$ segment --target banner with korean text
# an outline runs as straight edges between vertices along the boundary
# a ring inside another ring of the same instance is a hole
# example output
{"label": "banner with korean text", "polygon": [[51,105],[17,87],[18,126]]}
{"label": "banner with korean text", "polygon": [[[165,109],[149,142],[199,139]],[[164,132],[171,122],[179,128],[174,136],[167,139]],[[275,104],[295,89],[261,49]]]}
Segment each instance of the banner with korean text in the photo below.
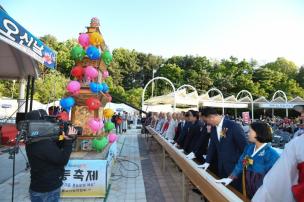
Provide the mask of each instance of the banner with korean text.
{"label": "banner with korean text", "polygon": [[34,36],[24,28],[12,18],[2,9],[0,9],[0,40],[14,47],[24,53],[28,55],[42,64],[50,68],[55,68],[56,64],[56,52],[47,46],[40,40]]}
{"label": "banner with korean text", "polygon": [[105,197],[106,193],[106,180],[107,160],[70,160],[68,164],[65,168],[64,178],[63,181],[63,185],[61,188],[61,197]]}

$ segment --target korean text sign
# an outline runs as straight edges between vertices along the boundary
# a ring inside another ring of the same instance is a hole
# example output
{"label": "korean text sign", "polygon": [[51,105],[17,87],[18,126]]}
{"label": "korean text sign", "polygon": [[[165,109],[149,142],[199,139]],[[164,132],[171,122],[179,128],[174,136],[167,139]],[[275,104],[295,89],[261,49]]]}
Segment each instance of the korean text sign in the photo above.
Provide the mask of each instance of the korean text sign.
{"label": "korean text sign", "polygon": [[65,168],[65,170],[63,182],[63,186],[61,188],[61,196],[64,197],[105,197],[106,191],[106,174],[107,160],[70,160],[68,164]]}
{"label": "korean text sign", "polygon": [[0,9],[0,40],[1,40],[28,55],[42,64],[50,68],[55,68],[56,64],[56,53],[42,42],[42,41],[38,39],[29,32],[7,14],[4,10]]}

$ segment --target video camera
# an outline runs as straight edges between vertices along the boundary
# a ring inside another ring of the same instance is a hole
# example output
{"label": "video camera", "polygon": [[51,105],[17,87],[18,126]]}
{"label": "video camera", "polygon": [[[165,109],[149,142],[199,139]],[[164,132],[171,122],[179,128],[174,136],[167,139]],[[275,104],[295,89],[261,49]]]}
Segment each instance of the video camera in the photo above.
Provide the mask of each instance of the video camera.
{"label": "video camera", "polygon": [[[44,110],[40,111],[40,110],[35,110],[31,112],[28,112],[33,114],[28,114],[24,117],[27,120],[19,121],[17,125],[17,129],[20,131],[19,134],[19,139],[24,139],[26,143],[38,142],[39,141],[45,139],[50,139],[54,140],[59,139],[59,136],[63,134],[63,131],[68,136],[68,132],[69,126],[72,126],[72,122],[59,120],[54,116],[48,116]],[[75,138],[79,135],[83,134],[82,133],[82,127],[80,127],[74,126],[74,127],[77,131],[77,136],[75,136]]]}

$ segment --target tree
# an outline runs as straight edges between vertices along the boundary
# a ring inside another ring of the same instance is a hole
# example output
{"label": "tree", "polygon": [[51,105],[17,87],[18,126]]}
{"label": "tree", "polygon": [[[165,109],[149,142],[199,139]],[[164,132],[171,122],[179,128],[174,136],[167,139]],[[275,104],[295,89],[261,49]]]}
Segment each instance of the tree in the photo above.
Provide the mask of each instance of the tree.
{"label": "tree", "polygon": [[45,104],[57,100],[61,99],[65,94],[66,92],[67,79],[66,78],[63,74],[56,70],[48,70],[44,76],[44,78],[38,78],[35,82],[35,87],[36,85],[35,91],[34,98],[38,100],[40,102]]}
{"label": "tree", "polygon": [[158,72],[158,73],[160,76],[168,78],[174,85],[174,86],[178,87],[184,84],[183,78],[184,72],[184,70],[180,68],[180,67],[175,64],[166,64],[160,68]]}
{"label": "tree", "polygon": [[143,89],[144,88],[133,88],[135,89],[128,90],[126,93],[126,101],[131,104],[139,108],[141,108],[141,100]]}
{"label": "tree", "polygon": [[263,68],[267,68],[271,70],[280,72],[285,74],[289,77],[287,78],[295,78],[296,74],[297,74],[298,68],[295,63],[284,58],[280,57],[274,62],[270,62],[261,67]]}
{"label": "tree", "polygon": [[46,35],[40,38],[47,46],[48,46],[57,52],[57,60],[56,69],[62,73],[67,77],[70,77],[70,72],[75,63],[70,57],[70,52],[73,47],[77,44],[77,41],[74,39],[70,39],[64,42],[58,42],[58,41],[55,36],[50,35]]}
{"label": "tree", "polygon": [[189,84],[193,86],[199,91],[205,91],[210,88],[213,84],[213,81],[209,73],[212,69],[212,65],[210,61],[205,57],[196,57],[194,58],[190,57],[186,57],[186,63],[191,66],[184,68],[185,73],[184,76],[184,81]]}
{"label": "tree", "polygon": [[140,67],[137,63],[137,52],[134,50],[130,51],[126,49],[121,48],[113,50],[113,54],[114,62],[118,64],[113,65],[120,69],[120,73],[123,79],[122,80],[122,86],[127,90],[131,89],[134,87],[139,87],[140,85],[139,81],[135,81],[135,75],[140,71]]}
{"label": "tree", "polygon": [[0,81],[0,96],[7,97],[11,97],[15,99],[17,99],[19,94],[19,81],[9,80],[4,80]]}
{"label": "tree", "polygon": [[298,74],[296,76],[296,80],[301,87],[304,88],[304,66],[300,66],[302,67],[300,68]]}

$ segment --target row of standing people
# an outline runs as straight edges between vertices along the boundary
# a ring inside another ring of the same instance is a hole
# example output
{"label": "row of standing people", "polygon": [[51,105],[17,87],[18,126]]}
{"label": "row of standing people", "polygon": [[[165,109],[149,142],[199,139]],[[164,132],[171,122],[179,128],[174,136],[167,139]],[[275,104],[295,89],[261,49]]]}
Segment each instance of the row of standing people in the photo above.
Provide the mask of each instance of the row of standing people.
{"label": "row of standing people", "polygon": [[199,167],[205,170],[209,169],[222,179],[216,181],[226,185],[230,184],[239,191],[244,193],[251,199],[263,182],[263,178],[275,163],[279,157],[278,153],[271,147],[270,143],[272,138],[272,134],[270,126],[263,122],[256,122],[251,124],[248,139],[247,139],[241,126],[235,122],[227,119],[223,116],[219,115],[214,108],[203,108],[200,112],[192,110],[187,112],[175,113],[161,113],[148,116],[145,124],[151,126],[179,149],[183,151],[188,159],[192,159],[199,163]]}

